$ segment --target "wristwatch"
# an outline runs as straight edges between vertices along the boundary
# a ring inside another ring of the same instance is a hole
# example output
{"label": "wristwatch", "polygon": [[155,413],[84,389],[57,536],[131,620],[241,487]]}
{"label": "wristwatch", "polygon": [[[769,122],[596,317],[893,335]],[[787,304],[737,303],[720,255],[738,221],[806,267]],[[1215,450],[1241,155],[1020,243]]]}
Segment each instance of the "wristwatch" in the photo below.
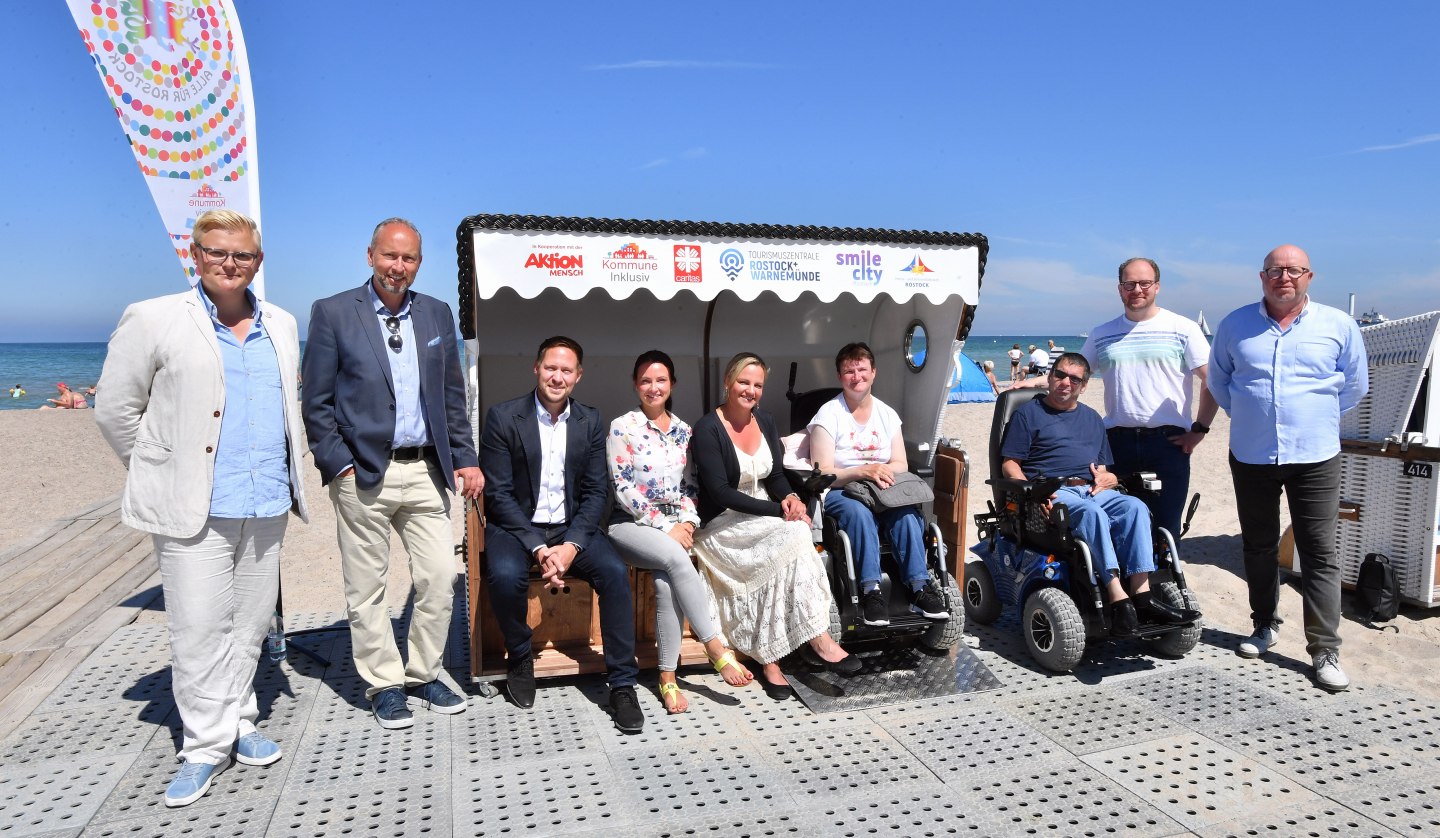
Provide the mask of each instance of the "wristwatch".
{"label": "wristwatch", "polygon": [[1204,434],[1208,434],[1210,430],[1210,426],[1203,424],[1198,421],[1194,421],[1190,429],[1190,432]]}

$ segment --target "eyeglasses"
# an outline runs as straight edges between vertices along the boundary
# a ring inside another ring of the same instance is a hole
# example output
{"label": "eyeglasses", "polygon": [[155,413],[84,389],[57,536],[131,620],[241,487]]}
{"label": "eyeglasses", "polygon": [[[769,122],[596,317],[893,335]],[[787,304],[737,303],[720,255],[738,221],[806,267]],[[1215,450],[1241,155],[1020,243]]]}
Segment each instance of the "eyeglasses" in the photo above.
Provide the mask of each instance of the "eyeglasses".
{"label": "eyeglasses", "polygon": [[1138,289],[1146,292],[1158,284],[1158,280],[1148,280],[1146,281],[1128,281],[1120,282],[1119,287],[1126,292],[1130,292]]}
{"label": "eyeglasses", "polygon": [[1084,375],[1063,372],[1057,369],[1052,369],[1049,374],[1058,381],[1063,382],[1068,380],[1078,384],[1084,384],[1086,380]]}
{"label": "eyeglasses", "polygon": [[399,352],[403,346],[403,337],[399,334],[400,326],[400,319],[396,316],[391,315],[385,319],[384,324],[390,333],[388,340],[388,344],[391,349]]}
{"label": "eyeglasses", "polygon": [[258,253],[242,251],[234,252],[195,245],[196,249],[201,253],[208,264],[221,265],[228,259],[232,259],[237,267],[247,267],[255,262],[258,257]]}
{"label": "eyeglasses", "polygon": [[1300,266],[1277,266],[1264,269],[1262,272],[1271,280],[1276,280],[1280,279],[1282,275],[1294,279],[1300,278],[1311,272],[1311,268]]}

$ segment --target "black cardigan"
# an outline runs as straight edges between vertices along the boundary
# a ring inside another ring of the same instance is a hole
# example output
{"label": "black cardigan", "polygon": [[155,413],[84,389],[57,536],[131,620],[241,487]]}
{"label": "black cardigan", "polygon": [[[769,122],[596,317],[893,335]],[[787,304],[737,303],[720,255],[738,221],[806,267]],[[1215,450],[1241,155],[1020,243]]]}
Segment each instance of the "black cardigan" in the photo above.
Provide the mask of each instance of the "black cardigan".
{"label": "black cardigan", "polygon": [[779,500],[790,494],[792,490],[783,468],[783,451],[774,421],[768,413],[755,409],[753,415],[771,452],[773,463],[771,473],[763,482],[767,492],[774,500],[764,501],[739,491],[740,468],[735,448],[716,410],[709,412],[694,424],[692,431],[690,455],[695,465],[698,488],[697,505],[703,527],[727,508],[753,515],[783,517],[783,512]]}

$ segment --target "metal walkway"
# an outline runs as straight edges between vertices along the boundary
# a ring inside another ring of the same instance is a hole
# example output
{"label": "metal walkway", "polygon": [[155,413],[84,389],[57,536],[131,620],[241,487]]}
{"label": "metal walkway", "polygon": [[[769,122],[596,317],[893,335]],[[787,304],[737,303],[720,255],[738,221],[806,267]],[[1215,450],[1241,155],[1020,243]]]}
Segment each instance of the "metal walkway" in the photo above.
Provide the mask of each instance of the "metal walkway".
{"label": "metal walkway", "polygon": [[[116,631],[0,744],[0,836],[72,836],[763,835],[1440,835],[1440,706],[1370,684],[1333,697],[1313,687],[1297,661],[1244,661],[1233,654],[1240,637],[1207,628],[1198,649],[1180,662],[1149,659],[1129,642],[1092,650],[1076,676],[1051,676],[1035,670],[1009,616],[992,627],[972,627],[978,656],[1001,687],[911,703],[815,715],[798,701],[772,702],[757,688],[731,690],[713,672],[681,672],[693,712],[670,718],[647,690],[645,733],[626,737],[610,723],[599,678],[543,682],[533,711],[473,696],[464,714],[446,717],[417,708],[414,728],[387,733],[373,723],[349,660],[348,632],[336,631],[302,639],[335,663],[325,668],[294,652],[283,666],[262,662],[259,680],[264,730],[285,748],[285,758],[271,767],[234,766],[219,776],[208,795],[187,809],[166,810],[161,799],[174,767],[176,729],[164,626],[135,624]],[[292,628],[334,624],[334,616],[291,616]]]}

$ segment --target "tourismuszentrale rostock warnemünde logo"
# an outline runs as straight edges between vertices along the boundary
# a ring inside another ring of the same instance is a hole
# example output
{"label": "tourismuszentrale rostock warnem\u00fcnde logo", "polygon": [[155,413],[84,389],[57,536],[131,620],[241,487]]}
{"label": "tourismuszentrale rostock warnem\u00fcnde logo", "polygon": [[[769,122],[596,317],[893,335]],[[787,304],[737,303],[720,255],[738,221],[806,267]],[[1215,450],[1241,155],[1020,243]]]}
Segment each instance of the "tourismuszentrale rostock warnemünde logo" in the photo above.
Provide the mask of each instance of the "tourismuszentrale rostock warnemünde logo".
{"label": "tourismuszentrale rostock warnem\u00fcnde logo", "polygon": [[580,277],[584,276],[583,248],[577,244],[539,244],[534,246],[524,262],[523,268],[527,270],[533,269],[542,270],[552,277]]}
{"label": "tourismuszentrale rostock warnem\u00fcnde logo", "polygon": [[600,265],[606,272],[607,281],[621,283],[646,283],[659,271],[659,259],[643,249],[635,242],[630,242],[604,255]]}
{"label": "tourismuszentrale rostock warnem\u00fcnde logo", "polygon": [[702,281],[702,249],[700,245],[681,244],[683,245],[674,245],[674,278],[676,282],[698,283]]}

